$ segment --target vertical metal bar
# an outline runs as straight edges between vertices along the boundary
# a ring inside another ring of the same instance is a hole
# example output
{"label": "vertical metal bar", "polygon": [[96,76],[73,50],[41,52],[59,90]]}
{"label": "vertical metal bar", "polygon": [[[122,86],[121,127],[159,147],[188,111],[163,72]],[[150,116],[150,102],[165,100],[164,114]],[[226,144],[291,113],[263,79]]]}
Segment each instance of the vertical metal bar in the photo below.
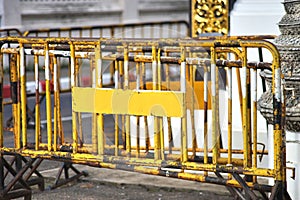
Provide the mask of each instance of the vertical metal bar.
{"label": "vertical metal bar", "polygon": [[20,121],[21,115],[21,102],[20,85],[20,56],[21,55],[17,54],[17,60],[16,77],[17,81],[16,88],[16,99],[17,97],[16,112],[15,119],[13,119],[17,122],[14,122],[15,127],[16,131],[17,140],[18,140],[17,142],[20,148],[21,148],[21,140],[22,142],[21,135],[21,119]]}
{"label": "vertical metal bar", "polygon": [[243,98],[242,89],[241,80],[240,69],[238,68],[236,68],[236,74],[237,80],[238,92],[239,96],[240,108],[241,119],[243,119]]}
{"label": "vertical metal bar", "polygon": [[284,164],[285,156],[283,156],[285,153],[285,146],[283,138],[282,121],[282,112],[286,111],[282,111],[283,105],[282,107],[281,88],[281,72],[279,63],[279,55],[276,56],[273,56],[273,60],[272,71],[273,69],[272,78],[272,88],[273,104],[274,124],[273,128],[274,148],[274,169],[276,173],[275,176],[275,180],[279,182],[284,181],[285,175],[285,169],[282,168],[286,165]]}
{"label": "vertical metal bar", "polygon": [[[115,117],[115,156],[118,156],[119,148],[119,115],[116,114]],[[115,89],[118,89],[119,87],[119,76],[118,61],[114,61],[115,72],[114,75],[115,79],[114,77],[115,82],[114,80],[115,85]]]}
{"label": "vertical metal bar", "polygon": [[53,150],[56,151],[57,151],[57,143],[58,129],[57,131],[59,121],[58,120],[58,103],[57,99],[59,98],[58,93],[58,79],[57,64],[57,60],[56,56],[53,56],[53,78],[54,96],[54,115],[54,119],[53,136]]}
{"label": "vertical metal bar", "polygon": [[[251,69],[251,82],[252,90],[251,88],[252,99],[253,113],[252,111],[253,129],[252,131],[253,135],[253,167],[256,168],[257,168],[257,70],[255,69]],[[256,182],[256,178],[255,176],[253,181]]]}
{"label": "vertical metal bar", "polygon": [[[172,154],[172,149],[174,146],[172,130],[171,121],[171,117],[167,117],[168,131],[168,138],[169,150],[169,154]],[[165,64],[166,81],[167,89],[170,90],[171,90],[170,81],[170,68],[169,64]],[[165,56],[168,56],[168,52],[165,52]]]}
{"label": "vertical metal bar", "polygon": [[[230,67],[227,68],[228,87],[228,121],[228,134],[227,132],[228,138],[228,164],[231,165],[232,163],[232,68]],[[231,178],[231,175],[228,177]]]}
{"label": "vertical metal bar", "polygon": [[[80,147],[82,147],[84,142],[83,134],[82,125],[82,120],[81,113],[79,112],[76,114],[78,115],[77,120],[78,118],[78,125],[79,137]],[[79,64],[79,58],[75,60],[76,72],[77,76],[76,77],[76,82],[75,84],[79,86],[80,86],[80,82],[79,67],[80,67]]]}
{"label": "vertical metal bar", "polygon": [[216,139],[217,143],[216,142],[217,153],[218,151],[217,155],[218,159],[220,156],[220,151],[219,151],[222,145],[221,130],[220,123],[219,100],[219,83],[220,85],[219,78],[219,67],[216,66],[216,116],[215,114],[216,118],[216,137],[217,135]]}
{"label": "vertical metal bar", "polygon": [[144,34],[144,30],[145,26],[142,26],[141,31],[141,38],[145,38]]}
{"label": "vertical metal bar", "polygon": [[88,31],[89,29],[89,37],[92,38],[93,38],[93,29],[89,28]]}
{"label": "vertical metal bar", "polygon": [[187,137],[187,118],[186,91],[186,51],[184,47],[181,47],[181,56],[180,61],[181,59],[180,74],[180,90],[183,94],[184,98],[183,108],[183,116],[181,120],[181,126],[182,124],[181,131],[181,158],[182,162],[186,162],[188,159]]}
{"label": "vertical metal bar", "polygon": [[[72,91],[73,89],[76,85],[76,75],[77,77],[76,70],[76,66],[75,49],[75,45],[72,43],[70,43],[70,51],[71,71],[71,87]],[[73,141],[72,145],[73,149],[73,153],[77,153],[78,149],[78,143],[77,126],[77,115],[75,111],[72,111],[72,137]],[[72,104],[74,103],[72,100]]]}
{"label": "vertical metal bar", "polygon": [[26,147],[27,145],[27,111],[26,106],[27,104],[26,99],[27,101],[26,91],[26,87],[25,62],[24,64],[25,59],[24,54],[24,50],[23,43],[20,43],[20,61],[20,78],[21,100],[22,118],[21,125],[22,123],[22,143],[23,147]]}
{"label": "vertical metal bar", "polygon": [[249,72],[247,68],[247,49],[245,48],[243,48],[242,57],[242,63],[243,61],[242,70],[242,85],[243,105],[243,121],[242,119],[243,125],[243,131],[244,157],[244,167],[250,167],[249,164],[250,160],[249,159],[249,153],[250,149],[249,142],[249,135],[248,112],[248,97],[248,86]]}
{"label": "vertical metal bar", "polygon": [[35,130],[35,150],[39,150],[39,145],[41,141],[42,143],[41,132],[40,115],[40,106],[39,83],[39,57],[38,55],[34,55],[34,63],[35,81],[35,125],[36,123]]}
{"label": "vertical metal bar", "polygon": [[[159,124],[158,128],[160,136],[160,154],[162,160],[166,159],[165,158],[164,153],[164,138],[163,123],[163,119],[162,117],[158,117],[158,126]],[[159,90],[163,89],[161,87],[161,70],[161,50],[162,49],[158,48],[157,53],[157,89]]]}
{"label": "vertical metal bar", "polygon": [[[129,89],[129,54],[128,48],[126,45],[124,48],[124,83],[124,89],[127,90]],[[126,143],[126,152],[129,157],[131,153],[131,141],[130,124],[130,117],[131,116],[127,115],[125,117],[125,125]]]}
{"label": "vertical metal bar", "polygon": [[122,38],[126,37],[125,36],[125,27],[123,25],[121,29],[122,29]]}
{"label": "vertical metal bar", "polygon": [[[96,58],[96,85],[97,88],[102,88],[103,86],[102,67],[102,59],[101,44],[97,44],[96,51],[95,50]],[[103,155],[104,153],[104,147],[105,143],[104,132],[103,115],[102,113],[98,113],[97,116],[97,126],[98,144],[98,154]]]}
{"label": "vertical metal bar", "polygon": [[132,36],[130,37],[135,38],[136,38],[135,31],[135,27],[133,25],[132,30]]}
{"label": "vertical metal bar", "polygon": [[[121,115],[121,131],[122,139],[123,149],[126,150],[126,138],[125,121],[125,116],[123,115]],[[120,76],[119,87],[123,89],[124,89],[124,68],[123,61],[119,61],[118,64]]]}
{"label": "vertical metal bar", "polygon": [[100,38],[104,37],[103,36],[103,28],[101,28],[100,31]]}
{"label": "vertical metal bar", "polygon": [[19,112],[20,114],[19,105],[19,99],[18,80],[18,72],[17,68],[19,67],[19,61],[18,63],[19,57],[17,54],[12,54],[10,57],[10,78],[12,105],[12,114],[13,126],[14,138],[15,148],[19,149],[21,147],[20,124],[20,120]]}
{"label": "vertical metal bar", "polygon": [[57,88],[58,88],[57,92],[58,96],[57,101],[57,106],[58,114],[57,112],[58,124],[58,135],[60,140],[59,143],[60,145],[64,143],[64,139],[63,126],[61,112],[60,93],[61,89],[60,84],[61,70],[60,72],[61,67],[60,63],[60,59],[57,59],[57,72],[58,80],[57,84],[58,82]]}
{"label": "vertical metal bar", "polygon": [[[286,188],[287,188],[286,177],[286,168],[287,170],[286,163],[287,163],[286,156],[286,133],[285,129],[286,119],[286,104],[285,83],[280,83],[281,95],[281,125],[282,135],[281,133],[282,140],[280,140],[281,144],[281,152],[282,158],[281,156],[282,162],[281,160],[282,164],[281,170],[282,172],[283,187],[286,193],[286,197],[285,197],[286,199],[289,195]],[[273,62],[277,62],[275,58]],[[279,66],[280,68],[280,64],[278,62]],[[280,69],[279,72],[281,73]],[[282,74],[281,77],[282,79]],[[279,92],[278,90],[277,92]]]}
{"label": "vertical metal bar", "polygon": [[22,120],[22,143],[23,147],[26,147],[27,145],[27,105],[26,86],[26,78],[25,63],[24,48],[23,43],[19,43],[20,63],[20,82],[21,102]]}
{"label": "vertical metal bar", "polygon": [[115,27],[111,27],[110,32],[111,36],[109,37],[114,38],[115,33],[114,28]]}
{"label": "vertical metal bar", "polygon": [[[156,160],[161,159],[161,155],[160,153],[161,149],[160,145],[161,145],[160,141],[159,124],[158,118],[155,115],[154,118],[154,157]],[[156,48],[153,44],[152,49],[152,76],[153,90],[157,90],[157,55]]]}
{"label": "vertical metal bar", "polygon": [[[247,118],[248,130],[247,138],[248,144],[247,146],[249,147],[248,154],[248,166],[251,167],[252,165],[252,131],[251,126],[252,128],[251,117],[251,81],[250,70],[251,69],[247,68],[247,103]],[[251,176],[250,179],[249,180],[253,181]],[[244,63],[247,64],[247,61]],[[247,60],[247,58],[246,56],[246,61]],[[247,56],[247,53],[246,55]],[[247,178],[246,179],[247,181]]]}
{"label": "vertical metal bar", "polygon": [[[137,152],[136,156],[139,157],[140,155],[140,116],[137,116],[136,119],[136,144],[137,148],[136,150]],[[136,90],[139,91],[140,89],[140,78],[141,80],[140,75],[141,75],[140,70],[140,65],[138,61],[136,64]]]}
{"label": "vertical metal bar", "polygon": [[[204,164],[207,164],[208,162],[208,88],[208,68],[204,63],[204,78],[203,76],[204,82],[204,139],[203,137],[204,145]],[[206,175],[208,174],[205,171]]]}
{"label": "vertical metal bar", "polygon": [[196,65],[192,65],[191,68],[191,83],[192,87],[191,98],[191,110],[190,108],[191,116],[192,134],[192,152],[194,157],[196,156],[197,140],[195,126],[195,93],[195,85],[196,67],[197,67]]}
{"label": "vertical metal bar", "polygon": [[[143,117],[144,121],[145,135],[145,142],[146,152],[150,151],[149,150],[150,144],[150,138],[149,134],[148,123],[147,116],[145,116]],[[142,75],[142,89],[144,90],[148,89],[146,87],[147,82],[146,84],[146,73],[145,64],[146,63],[142,62],[141,67],[142,67],[141,71]],[[144,55],[144,53],[141,54]]]}
{"label": "vertical metal bar", "polygon": [[50,77],[50,68],[49,49],[49,44],[47,43],[45,43],[45,68],[46,94],[46,110],[47,128],[47,135],[48,147],[48,151],[51,151],[52,149],[52,125],[51,106],[51,96]]}
{"label": "vertical metal bar", "polygon": [[[94,112],[92,115],[92,151],[95,155],[97,152],[98,143],[97,134],[97,128],[96,115]],[[90,61],[91,75],[92,84],[92,88],[96,88],[96,81],[95,58],[96,57],[92,56]]]}
{"label": "vertical metal bar", "polygon": [[218,84],[217,81],[216,66],[216,55],[215,48],[213,47],[211,47],[211,86],[212,106],[212,138],[213,160],[213,164],[216,164],[217,162],[219,152],[217,151],[219,150],[218,147],[218,132],[217,107],[217,87],[216,85]]}
{"label": "vertical metal bar", "polygon": [[79,37],[82,38],[82,29],[80,29],[79,32]]}
{"label": "vertical metal bar", "polygon": [[111,62],[110,67],[110,76],[111,76],[110,80],[110,84],[113,84],[114,82],[114,75],[115,71],[114,62]]}

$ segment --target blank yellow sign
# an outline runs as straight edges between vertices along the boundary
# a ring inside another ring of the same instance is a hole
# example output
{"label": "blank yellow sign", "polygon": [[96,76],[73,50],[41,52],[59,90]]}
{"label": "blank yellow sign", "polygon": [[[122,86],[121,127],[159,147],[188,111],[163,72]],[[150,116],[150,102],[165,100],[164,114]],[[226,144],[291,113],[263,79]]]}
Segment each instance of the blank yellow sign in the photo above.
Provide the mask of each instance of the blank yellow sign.
{"label": "blank yellow sign", "polygon": [[154,116],[179,117],[183,117],[183,111],[184,95],[182,92],[166,91],[150,91],[144,90],[140,91],[134,90],[110,89],[104,88],[87,88],[73,87],[72,91],[73,111],[78,112],[89,112],[93,113],[114,114],[124,114],[133,115]]}

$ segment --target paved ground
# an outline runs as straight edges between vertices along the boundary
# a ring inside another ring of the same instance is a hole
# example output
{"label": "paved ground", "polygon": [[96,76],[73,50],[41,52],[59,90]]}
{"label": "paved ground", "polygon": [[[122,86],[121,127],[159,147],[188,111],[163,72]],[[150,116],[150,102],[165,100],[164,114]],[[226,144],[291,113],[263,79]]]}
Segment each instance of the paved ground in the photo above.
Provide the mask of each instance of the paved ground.
{"label": "paved ground", "polygon": [[[191,181],[181,180],[170,178],[155,176],[123,171],[119,170],[103,169],[86,166],[77,166],[78,169],[88,171],[89,176],[81,178],[79,182],[74,182],[53,190],[47,190],[43,192],[36,190],[33,193],[33,199],[45,200],[52,199],[101,199],[105,200],[116,199],[161,199],[190,199],[220,199],[225,200],[233,199],[230,195],[226,188],[222,186],[202,183]],[[55,175],[57,174],[58,168],[42,170],[42,174],[46,177],[46,187],[53,184]]]}

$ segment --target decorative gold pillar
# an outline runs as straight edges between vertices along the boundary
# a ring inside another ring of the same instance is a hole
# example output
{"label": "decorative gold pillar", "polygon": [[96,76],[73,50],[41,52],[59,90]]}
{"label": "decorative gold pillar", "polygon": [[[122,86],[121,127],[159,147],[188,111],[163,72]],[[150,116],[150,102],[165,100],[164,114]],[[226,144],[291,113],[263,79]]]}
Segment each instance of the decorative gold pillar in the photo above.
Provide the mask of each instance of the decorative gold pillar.
{"label": "decorative gold pillar", "polygon": [[201,34],[208,33],[218,33],[223,35],[227,35],[229,31],[229,5],[228,0],[191,0],[191,36],[193,37],[197,37]]}

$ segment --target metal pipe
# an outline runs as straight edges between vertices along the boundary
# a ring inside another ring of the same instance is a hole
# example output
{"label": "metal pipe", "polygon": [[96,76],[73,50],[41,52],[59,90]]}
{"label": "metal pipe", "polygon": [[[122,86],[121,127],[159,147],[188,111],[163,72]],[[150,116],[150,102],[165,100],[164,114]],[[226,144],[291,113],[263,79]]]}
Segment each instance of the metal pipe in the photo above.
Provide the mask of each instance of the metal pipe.
{"label": "metal pipe", "polygon": [[[161,158],[161,143],[160,132],[160,128],[159,124],[158,117],[154,116],[154,157],[156,160],[160,160]],[[152,78],[153,90],[157,90],[158,83],[157,78],[157,55],[156,48],[153,44],[152,49]]]}
{"label": "metal pipe", "polygon": [[212,46],[210,51],[211,55],[211,86],[212,106],[212,135],[213,155],[213,164],[217,164],[217,161],[219,153],[218,148],[219,150],[218,133],[218,127],[217,110],[217,87],[216,85],[218,84],[217,79],[217,75],[219,74],[216,74],[217,71],[215,62],[216,58],[216,54],[214,46],[213,48]]}
{"label": "metal pipe", "polygon": [[62,118],[61,111],[61,107],[60,94],[62,90],[61,91],[60,83],[61,71],[60,72],[61,67],[60,63],[60,59],[58,57],[57,62],[57,74],[58,78],[57,87],[58,88],[57,92],[58,96],[57,101],[57,108],[58,112],[57,115],[58,125],[58,129],[59,143],[61,145],[65,143],[64,138]]}
{"label": "metal pipe", "polygon": [[35,81],[35,125],[36,123],[35,130],[35,149],[38,150],[39,150],[39,145],[42,141],[41,133],[40,114],[40,100],[39,89],[40,91],[39,84],[39,56],[35,55],[34,58],[34,63]]}
{"label": "metal pipe", "polygon": [[22,128],[22,146],[25,147],[27,146],[27,105],[26,86],[26,80],[25,61],[24,50],[23,43],[20,43],[19,51],[20,59],[20,87],[21,103],[21,107],[22,113],[21,111],[22,117],[21,115],[22,122],[21,120]]}
{"label": "metal pipe", "polygon": [[[204,78],[203,76],[204,82],[204,116],[204,133],[203,137],[204,136],[203,140],[204,146],[204,162],[205,164],[208,163],[208,68],[205,64],[204,69]],[[207,173],[206,174],[207,176]]]}
{"label": "metal pipe", "polygon": [[242,119],[243,125],[243,146],[245,151],[244,152],[244,167],[250,167],[249,164],[250,162],[251,164],[251,157],[249,161],[249,154],[251,147],[250,149],[249,143],[251,140],[249,141],[250,134],[249,129],[250,124],[248,123],[249,113],[248,107],[249,95],[249,91],[248,87],[249,83],[249,71],[247,68],[247,49],[244,47],[242,52],[243,56],[243,65],[244,65],[242,69],[242,85],[243,105],[243,121]]}
{"label": "metal pipe", "polygon": [[[228,103],[227,101],[228,107],[228,129],[227,134],[228,140],[227,138],[228,146],[228,165],[232,165],[232,70],[231,68],[227,68],[228,87]],[[228,178],[230,179],[232,178],[230,174]]]}
{"label": "metal pipe", "polygon": [[57,151],[57,147],[58,133],[58,122],[59,124],[58,114],[59,110],[58,109],[58,100],[59,96],[58,91],[59,91],[58,84],[59,79],[58,78],[58,72],[57,59],[54,55],[53,60],[53,81],[54,99],[54,105],[53,112],[54,117],[53,137],[53,150],[56,151]]}
{"label": "metal pipe", "polygon": [[[168,134],[169,154],[172,154],[172,147],[174,147],[173,135],[172,130],[171,121],[171,117],[167,117],[168,130]],[[166,82],[166,86],[168,90],[171,90],[170,83],[170,66],[169,64],[165,64],[165,68]],[[165,56],[168,56],[168,52],[165,52]]]}
{"label": "metal pipe", "polygon": [[[104,123],[103,114],[101,113],[97,113],[97,127],[98,145],[98,154],[103,156],[104,152],[105,139],[104,132]],[[101,46],[101,42],[98,44],[97,45],[95,50],[96,56],[95,55],[96,63],[96,88],[102,88],[103,84],[102,69],[102,57]]]}
{"label": "metal pipe", "polygon": [[[75,86],[76,88],[76,74],[77,76],[75,69],[76,71],[76,67],[75,65],[76,61],[75,54],[75,45],[72,43],[70,43],[70,58],[71,66],[70,64],[71,72],[71,89],[72,91]],[[77,153],[78,149],[78,143],[77,126],[77,116],[75,111],[72,111],[72,137],[73,141],[72,143],[73,153]],[[72,100],[72,107],[74,106],[73,103],[74,103]]]}
{"label": "metal pipe", "polygon": [[[129,63],[128,54],[129,56],[128,48],[126,45],[124,48],[124,82],[124,90],[129,90]],[[130,124],[130,117],[129,115],[125,115],[125,125],[126,143],[126,149],[128,156],[130,156],[131,150],[131,141]]]}
{"label": "metal pipe", "polygon": [[[164,150],[164,134],[163,123],[163,119],[162,117],[158,117],[158,128],[160,136],[160,156],[163,161],[165,159]],[[162,89],[162,83],[161,79],[162,75],[161,73],[162,69],[160,58],[161,58],[161,50],[162,49],[158,48],[157,53],[157,89],[160,90]]]}
{"label": "metal pipe", "polygon": [[[136,148],[137,153],[137,157],[139,157],[140,153],[140,116],[136,116],[136,140],[137,150]],[[140,89],[140,66],[138,62],[136,64],[136,90],[139,91]]]}
{"label": "metal pipe", "polygon": [[197,67],[196,65],[192,65],[190,70],[191,76],[191,83],[192,87],[191,94],[191,107],[190,111],[191,113],[191,117],[192,135],[192,142],[193,156],[196,156],[197,140],[195,120],[195,87],[195,83],[196,71]]}
{"label": "metal pipe", "polygon": [[[97,154],[98,146],[97,129],[96,113],[93,113],[92,116],[92,134],[92,152],[93,154]],[[96,88],[96,78],[97,80],[96,74],[95,57],[96,56],[92,56],[91,58],[90,65],[91,74],[92,88]]]}
{"label": "metal pipe", "polygon": [[[79,138],[80,146],[83,146],[84,140],[83,132],[82,128],[83,130],[82,119],[81,114],[79,111],[77,114],[78,124]],[[76,70],[75,70],[77,75],[76,78],[76,83],[74,83],[78,86],[82,86],[80,84],[80,73],[79,75],[80,69],[79,59],[78,57],[75,61]]]}
{"label": "metal pipe", "polygon": [[[147,116],[145,116],[143,117],[144,121],[145,135],[145,140],[146,152],[148,152],[151,145],[150,142],[150,137],[149,132],[148,121]],[[148,89],[146,87],[147,82],[146,79],[146,75],[145,62],[141,62],[141,68],[142,80],[141,85],[143,90],[144,90]],[[144,53],[141,54],[144,55]]]}
{"label": "metal pipe", "polygon": [[10,55],[10,63],[9,61],[10,67],[10,78],[12,105],[12,114],[13,126],[14,140],[15,148],[17,148],[17,149],[21,148],[21,143],[20,124],[20,114],[20,107],[19,88],[19,84],[18,80],[19,76],[18,70],[19,66],[19,55],[17,54],[12,54],[14,55]]}
{"label": "metal pipe", "polygon": [[[115,156],[118,156],[119,148],[119,115],[115,115]],[[120,87],[119,84],[119,70],[118,61],[114,61],[114,69],[115,67],[114,73],[114,77],[115,89],[118,89]]]}
{"label": "metal pipe", "polygon": [[[251,81],[252,107],[253,111],[252,112],[252,124],[253,124],[252,128],[252,132],[253,136],[252,135],[253,141],[253,159],[252,157],[253,163],[253,167],[256,168],[257,168],[257,136],[258,138],[257,131],[257,70],[253,69],[251,69]],[[256,182],[258,178],[254,177],[253,181]]]}
{"label": "metal pipe", "polygon": [[181,148],[182,146],[181,153],[182,156],[181,159],[182,162],[186,162],[188,160],[187,141],[187,116],[186,97],[186,90],[187,92],[186,85],[186,52],[184,47],[182,47],[181,50],[181,57],[180,76],[180,90],[183,94],[184,103],[183,103],[182,107],[183,111],[183,115],[181,119],[181,126],[182,124],[181,133]]}

